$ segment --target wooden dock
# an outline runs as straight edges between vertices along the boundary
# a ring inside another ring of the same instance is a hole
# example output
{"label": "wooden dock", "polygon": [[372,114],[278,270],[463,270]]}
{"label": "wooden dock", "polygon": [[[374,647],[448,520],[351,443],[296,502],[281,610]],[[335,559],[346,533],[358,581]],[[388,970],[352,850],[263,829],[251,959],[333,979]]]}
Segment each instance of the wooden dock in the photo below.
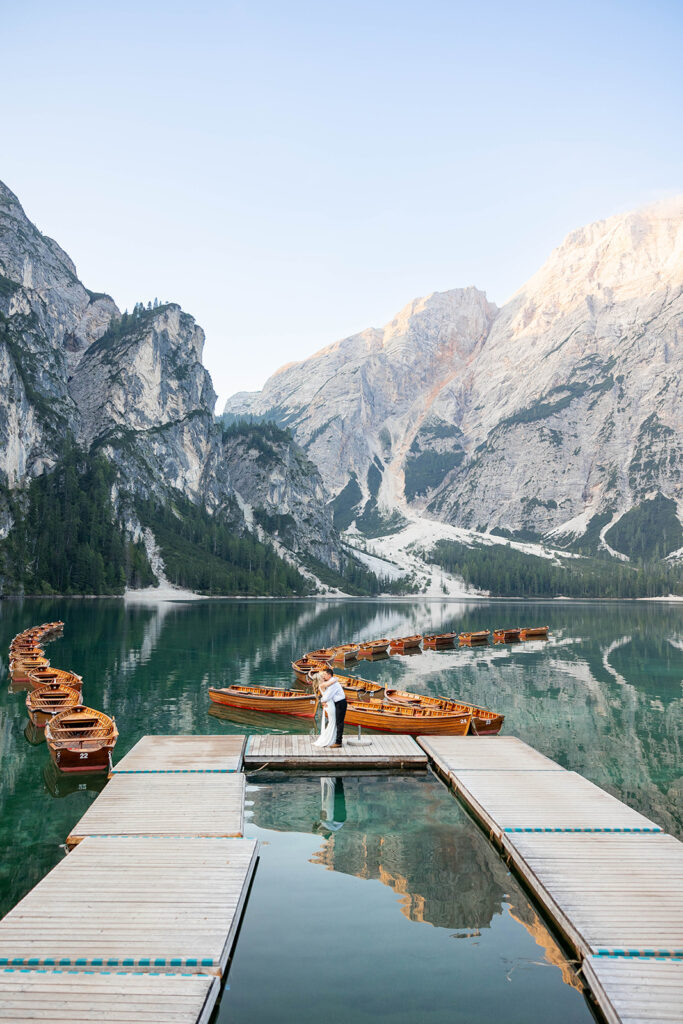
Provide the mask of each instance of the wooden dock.
{"label": "wooden dock", "polygon": [[112,774],[128,773],[141,774],[172,773],[220,773],[240,771],[246,736],[242,735],[180,736],[150,736],[142,738],[112,769]]}
{"label": "wooden dock", "polygon": [[256,864],[258,843],[240,837],[243,829],[245,776],[240,772],[245,736],[212,737],[144,737],[113,771],[110,780],[68,837],[69,854],[0,921],[0,1014],[2,1021],[61,1021],[166,1024],[208,1024],[234,942]]}
{"label": "wooden dock", "polygon": [[568,771],[514,737],[420,737],[419,742],[436,770],[443,776],[490,835],[583,962],[584,976],[609,1024],[683,1020],[683,844],[649,820],[576,773]]}
{"label": "wooden dock", "polygon": [[342,748],[319,747],[314,745],[315,737],[303,735],[266,734],[249,736],[244,755],[244,766],[246,770],[267,766],[274,769],[315,769],[401,770],[427,767],[427,756],[411,736],[388,734],[364,735],[364,745],[354,745],[353,736],[345,736]]}
{"label": "wooden dock", "polygon": [[630,958],[589,956],[583,962],[583,973],[602,1010],[608,1024],[679,1024],[683,1016],[683,965],[681,961],[651,958],[642,958],[635,962]]}
{"label": "wooden dock", "polygon": [[106,973],[75,974],[70,971],[36,971],[6,969],[0,971],[0,1002],[3,1024],[23,1024],[27,1021],[57,1022],[61,1021],[80,1024],[100,1024],[105,1021],[115,1024],[140,1024],[176,1024],[190,1021],[194,1024],[208,1024],[218,994],[220,983],[218,978],[205,975]]}
{"label": "wooden dock", "polygon": [[194,773],[178,775],[174,773],[157,773],[151,774],[123,773],[114,775],[74,828],[67,839],[67,845],[70,849],[87,836],[210,837],[215,838],[238,837],[243,834],[245,777],[241,772],[220,773]]}
{"label": "wooden dock", "polygon": [[257,843],[250,839],[102,838],[86,837],[0,921],[0,967],[67,967],[78,970],[117,968],[136,972],[166,970],[221,975],[229,957],[256,860]]}

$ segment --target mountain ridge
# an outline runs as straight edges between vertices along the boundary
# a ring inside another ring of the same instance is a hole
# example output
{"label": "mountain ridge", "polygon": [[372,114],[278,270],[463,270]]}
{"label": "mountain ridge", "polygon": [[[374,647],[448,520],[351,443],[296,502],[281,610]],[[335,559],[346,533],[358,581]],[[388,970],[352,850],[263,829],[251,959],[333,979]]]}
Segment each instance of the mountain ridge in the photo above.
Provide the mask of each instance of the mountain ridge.
{"label": "mountain ridge", "polygon": [[[328,490],[337,498],[352,480],[358,493],[355,509],[359,523],[373,503],[385,515],[411,508],[451,524],[485,532],[494,529],[555,540],[583,536],[597,517],[617,518],[658,494],[675,503],[677,517],[683,509],[682,393],[683,346],[683,195],[571,231],[537,272],[499,309],[476,288],[470,291],[487,304],[487,316],[477,332],[462,288],[412,301],[383,328],[358,333],[272,375],[260,392],[234,396],[225,404],[228,416],[250,415],[285,422],[320,469]],[[442,341],[469,316],[470,344],[455,351],[442,344],[440,365],[434,363],[432,324],[414,313],[432,304],[435,296],[449,296],[449,306],[436,334]],[[347,357],[327,386],[336,390],[333,419],[322,416],[309,385],[320,365],[336,361],[342,352]],[[392,352],[398,365],[387,369],[375,390],[376,361],[360,352],[362,339],[382,342],[396,326],[403,342]],[[391,396],[391,409],[377,395],[392,377],[405,385]],[[595,549],[610,550],[602,535]]]}

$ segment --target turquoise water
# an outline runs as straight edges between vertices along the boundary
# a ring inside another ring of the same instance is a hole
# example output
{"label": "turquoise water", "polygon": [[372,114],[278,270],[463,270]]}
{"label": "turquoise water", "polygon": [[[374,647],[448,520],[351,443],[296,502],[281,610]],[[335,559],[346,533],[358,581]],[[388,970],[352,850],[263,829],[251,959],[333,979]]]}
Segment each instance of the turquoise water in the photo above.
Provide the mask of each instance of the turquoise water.
{"label": "turquoise water", "polygon": [[[291,685],[291,659],[322,644],[410,633],[548,623],[551,639],[519,645],[435,652],[358,664],[355,673],[420,692],[464,697],[506,714],[504,732],[520,736],[568,768],[577,770],[679,836],[683,835],[683,783],[680,754],[683,718],[683,608],[660,603],[490,602],[213,601],[174,605],[127,605],[117,600],[13,600],[0,603],[0,842],[4,851],[0,871],[0,913],[4,913],[64,855],[60,846],[103,782],[65,779],[51,771],[45,745],[27,742],[24,693],[8,692],[6,651],[11,636],[31,623],[60,618],[67,622],[64,637],[47,647],[52,664],[83,674],[85,702],[115,715],[121,733],[116,753],[120,758],[143,734],[311,730],[309,721],[255,716],[228,718],[210,713],[206,687],[234,682]],[[293,1015],[302,1021],[427,1020],[545,1020],[550,999],[560,1020],[588,1020],[588,1011],[548,934],[519,888],[451,794],[431,776],[344,778],[346,817],[341,828],[324,827],[320,779],[267,777],[253,776],[251,832],[263,841],[261,860],[218,1019],[245,1023]]]}

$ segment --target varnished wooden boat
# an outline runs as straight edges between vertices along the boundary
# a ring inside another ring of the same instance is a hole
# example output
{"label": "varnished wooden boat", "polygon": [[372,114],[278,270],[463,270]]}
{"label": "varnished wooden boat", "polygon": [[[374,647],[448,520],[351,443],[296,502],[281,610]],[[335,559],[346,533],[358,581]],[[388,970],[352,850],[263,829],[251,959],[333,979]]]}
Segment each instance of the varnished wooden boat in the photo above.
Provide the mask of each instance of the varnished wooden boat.
{"label": "varnished wooden boat", "polygon": [[63,685],[58,682],[54,682],[30,691],[26,698],[26,705],[30,721],[37,728],[43,728],[55,715],[68,708],[72,708],[78,705],[80,701],[80,694],[78,690]]}
{"label": "varnished wooden boat", "polygon": [[60,771],[70,773],[101,771],[108,771],[111,766],[111,754],[118,737],[118,730],[114,720],[102,712],[82,705],[78,705],[59,713],[45,725],[45,736],[52,761]]}
{"label": "varnished wooden boat", "polygon": [[517,628],[512,629],[502,629],[494,630],[493,635],[493,639],[495,643],[510,643],[519,642],[521,638],[521,629]]}
{"label": "varnished wooden boat", "polygon": [[384,691],[384,687],[380,684],[358,677],[343,675],[335,673],[335,676],[339,681],[344,691],[347,700],[357,700],[360,698],[371,695],[378,698]]}
{"label": "varnished wooden boat", "polygon": [[465,632],[459,634],[459,642],[461,646],[467,645],[470,646],[488,644],[490,634],[490,630],[481,630],[483,631]]}
{"label": "varnished wooden boat", "polygon": [[547,626],[540,627],[522,628],[520,632],[520,639],[524,641],[535,639],[548,639],[549,627]]}
{"label": "varnished wooden boat", "polygon": [[390,650],[395,653],[401,653],[407,650],[415,649],[419,647],[422,640],[422,635],[413,635],[411,636],[391,639],[390,644]]}
{"label": "varnished wooden boat", "polygon": [[423,636],[423,647],[430,648],[436,648],[452,646],[457,636],[456,632],[451,632],[449,633]]}
{"label": "varnished wooden boat", "polygon": [[41,657],[45,657],[45,652],[42,646],[36,645],[13,645],[10,649],[9,654],[10,662],[23,659],[30,656]]}
{"label": "varnished wooden boat", "polygon": [[328,667],[327,662],[312,658],[307,655],[291,663],[292,668],[297,679],[301,682],[308,683],[308,674],[312,671],[319,671]]}
{"label": "varnished wooden boat", "polygon": [[325,648],[305,653],[305,657],[318,661],[321,661],[327,663],[331,662],[334,652],[334,648]]}
{"label": "varnished wooden boat", "polygon": [[359,653],[359,646],[352,644],[347,644],[343,645],[340,645],[332,649],[333,651],[332,662],[339,664],[345,664],[346,662],[356,660]]}
{"label": "varnished wooden boat", "polygon": [[36,689],[55,682],[81,692],[83,683],[82,677],[70,671],[56,668],[49,666],[49,667],[33,669],[28,673],[27,682],[32,689]]}
{"label": "varnished wooden boat", "polygon": [[366,657],[371,657],[375,655],[386,653],[389,647],[390,640],[385,638],[379,640],[362,643],[359,645],[360,651],[359,656]]}
{"label": "varnished wooden boat", "polygon": [[396,689],[387,688],[385,692],[385,702],[410,707],[419,707],[459,714],[472,713],[472,720],[469,731],[473,734],[480,735],[496,735],[500,730],[504,720],[504,716],[480,707],[461,701],[412,693]]}
{"label": "varnished wooden boat", "polygon": [[408,707],[372,699],[366,702],[349,702],[345,721],[352,725],[357,725],[377,731],[415,735],[465,735],[469,730],[472,719],[472,712],[453,713],[415,707]]}
{"label": "varnished wooden boat", "polygon": [[267,687],[234,685],[226,688],[209,688],[209,698],[215,703],[239,708],[264,711],[264,712],[290,715],[297,717],[313,718],[318,698],[313,694],[299,691]]}
{"label": "varnished wooden boat", "polygon": [[49,667],[50,661],[43,656],[28,654],[19,656],[10,661],[10,665],[9,669],[11,677],[15,682],[29,682],[29,673],[36,669]]}

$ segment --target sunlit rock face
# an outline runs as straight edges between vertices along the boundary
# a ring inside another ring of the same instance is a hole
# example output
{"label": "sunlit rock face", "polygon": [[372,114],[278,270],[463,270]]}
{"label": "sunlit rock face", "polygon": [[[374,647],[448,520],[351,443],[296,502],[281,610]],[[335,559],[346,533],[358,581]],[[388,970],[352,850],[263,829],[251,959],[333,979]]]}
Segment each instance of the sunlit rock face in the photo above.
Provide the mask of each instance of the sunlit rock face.
{"label": "sunlit rock face", "polygon": [[606,522],[657,493],[683,506],[683,393],[683,198],[587,226],[569,235],[544,266],[500,311],[474,288],[433,295],[411,304],[383,330],[368,330],[277,372],[258,394],[234,396],[225,408],[232,416],[247,413],[285,422],[319,467],[328,490],[338,494],[353,478],[358,511],[370,494],[387,510],[409,504],[459,526],[530,531],[540,535],[555,531],[581,534],[592,517],[602,513]]}
{"label": "sunlit rock face", "polygon": [[[382,329],[369,329],[326,348],[304,362],[282,367],[257,395],[235,395],[226,405],[226,414],[267,416],[292,429],[296,438],[319,468],[327,488],[333,495],[343,489],[353,472],[363,497],[380,495],[380,503],[390,507],[403,499],[403,465],[419,429],[435,422],[435,429],[449,435],[460,414],[460,380],[470,360],[487,335],[498,310],[476,288],[440,292],[412,302]],[[443,423],[433,413],[433,403],[443,388],[449,388],[454,398]]]}

